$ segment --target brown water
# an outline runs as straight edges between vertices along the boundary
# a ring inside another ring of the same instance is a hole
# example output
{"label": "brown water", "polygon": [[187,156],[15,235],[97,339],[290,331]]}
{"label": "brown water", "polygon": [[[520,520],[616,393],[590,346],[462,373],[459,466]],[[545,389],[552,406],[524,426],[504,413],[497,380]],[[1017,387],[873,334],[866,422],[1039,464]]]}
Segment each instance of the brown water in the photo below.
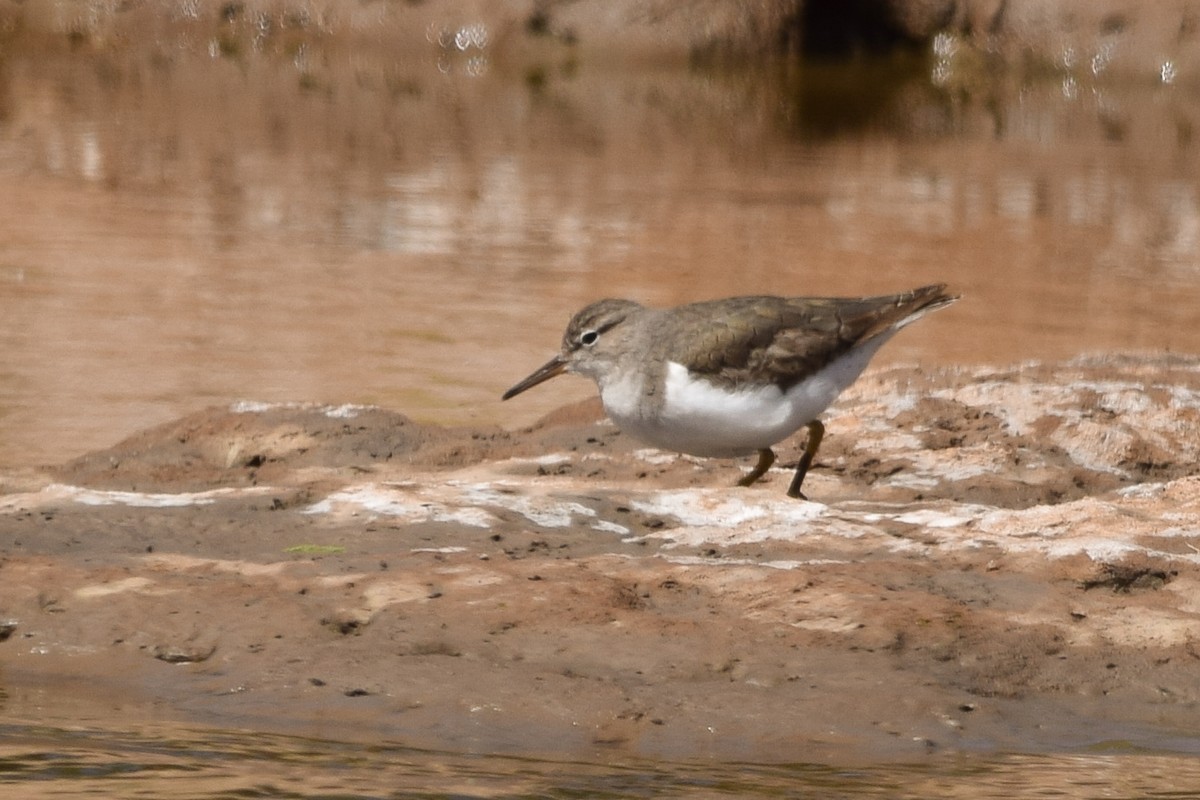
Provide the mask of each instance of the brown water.
{"label": "brown water", "polygon": [[784,765],[609,760],[601,752],[592,760],[563,761],[416,750],[393,742],[364,744],[309,737],[266,735],[258,732],[147,724],[128,729],[79,725],[65,727],[0,723],[0,794],[8,790],[23,798],[103,796],[129,798],[462,798],[513,797],[654,798],[779,797],[916,799],[1050,797],[1084,800],[1088,798],[1193,798],[1200,784],[1200,760],[1135,751],[1116,741],[1092,752],[1053,756],[1005,755],[937,757],[920,764],[882,764],[850,767],[798,762]]}
{"label": "brown water", "polygon": [[[427,421],[516,426],[594,390],[584,381],[566,381],[501,406],[498,394],[552,353],[570,312],[599,296],[620,295],[660,305],[740,293],[871,294],[946,280],[968,299],[898,337],[878,359],[952,365],[1063,358],[1099,350],[1200,351],[1200,162],[1193,139],[1200,117],[1196,86],[1000,78],[953,92],[935,85],[924,62],[830,69],[777,65],[731,71],[553,61],[544,69],[431,46],[411,52],[317,41],[257,52],[156,30],[145,42],[7,41],[0,65],[0,467],[58,462],[210,404],[242,400],[376,403]],[[1055,756],[985,755],[850,770],[799,765],[566,763],[437,753],[230,731],[21,719],[5,723],[0,782],[25,797],[95,793],[126,796],[718,796],[1013,797],[1035,790],[1066,797],[1187,796],[1200,786],[1200,763],[1193,759],[1110,748]]]}
{"label": "brown water", "polygon": [[1200,350],[1200,201],[1193,131],[1200,120],[1200,99],[1193,85],[1074,85],[1053,77],[1034,82],[1003,79],[961,95],[934,88],[922,64],[825,69],[776,66],[730,71],[564,65],[540,74],[493,62],[337,46],[225,56],[186,40],[127,48],[28,44],[3,55],[0,123],[0,466],[61,461],[212,403],[243,399],[378,403],[426,421],[517,425],[593,390],[575,378],[501,406],[498,394],[552,353],[569,314],[598,296],[619,295],[662,304],[741,293],[869,294],[947,280],[968,299],[897,338],[879,359],[947,364],[1056,359],[1094,350]]}

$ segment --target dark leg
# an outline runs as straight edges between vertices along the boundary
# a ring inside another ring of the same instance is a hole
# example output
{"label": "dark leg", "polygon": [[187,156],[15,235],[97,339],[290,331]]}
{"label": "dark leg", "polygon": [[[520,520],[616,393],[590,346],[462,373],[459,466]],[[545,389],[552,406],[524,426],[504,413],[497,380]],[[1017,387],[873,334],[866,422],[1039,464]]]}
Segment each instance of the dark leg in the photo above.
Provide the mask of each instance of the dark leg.
{"label": "dark leg", "polygon": [[775,455],[771,449],[767,448],[758,451],[759,459],[752,471],[740,479],[736,484],[740,486],[748,486],[752,484],[768,471],[775,460]]}
{"label": "dark leg", "polygon": [[787,492],[788,497],[807,499],[800,489],[804,479],[823,438],[825,430],[824,425],[818,420],[814,420],[807,425],[808,433],[804,452],[798,464],[796,472]]}

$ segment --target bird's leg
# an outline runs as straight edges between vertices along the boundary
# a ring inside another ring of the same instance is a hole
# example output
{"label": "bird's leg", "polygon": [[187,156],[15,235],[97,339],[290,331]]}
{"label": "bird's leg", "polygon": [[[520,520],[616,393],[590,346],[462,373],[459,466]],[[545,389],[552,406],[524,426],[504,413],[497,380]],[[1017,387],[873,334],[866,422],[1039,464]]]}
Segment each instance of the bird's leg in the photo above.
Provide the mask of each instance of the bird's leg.
{"label": "bird's leg", "polygon": [[807,497],[799,490],[803,481],[823,438],[825,427],[819,420],[814,420],[807,425],[808,433],[804,452],[799,461],[795,475],[786,494],[790,497],[807,500]]}
{"label": "bird's leg", "polygon": [[765,474],[775,461],[775,455],[770,448],[765,448],[758,451],[759,460],[752,471],[737,481],[737,485],[745,487],[751,485],[763,475]]}

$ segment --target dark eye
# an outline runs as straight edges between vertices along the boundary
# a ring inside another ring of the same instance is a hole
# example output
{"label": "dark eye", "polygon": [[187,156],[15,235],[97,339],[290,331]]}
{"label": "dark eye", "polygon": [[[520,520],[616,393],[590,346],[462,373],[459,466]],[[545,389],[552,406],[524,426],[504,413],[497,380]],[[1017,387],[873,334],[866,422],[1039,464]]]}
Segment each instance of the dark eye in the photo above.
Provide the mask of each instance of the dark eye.
{"label": "dark eye", "polygon": [[582,345],[587,346],[592,346],[599,340],[599,333],[594,330],[589,330],[581,333],[579,340]]}

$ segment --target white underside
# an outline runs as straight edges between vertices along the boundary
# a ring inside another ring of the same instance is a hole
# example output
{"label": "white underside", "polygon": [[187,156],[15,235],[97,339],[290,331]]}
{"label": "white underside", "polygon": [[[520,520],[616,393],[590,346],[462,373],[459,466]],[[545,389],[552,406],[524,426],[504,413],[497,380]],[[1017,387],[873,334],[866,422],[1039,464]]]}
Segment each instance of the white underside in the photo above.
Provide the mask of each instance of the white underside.
{"label": "white underside", "polygon": [[634,380],[615,381],[601,388],[602,401],[609,416],[622,430],[654,446],[703,457],[732,457],[750,454],[778,443],[815,419],[860,375],[873,355],[891,335],[885,334],[849,352],[785,392],[775,386],[729,390],[692,375],[682,364],[668,362],[663,409],[656,415],[644,414],[642,386]]}

